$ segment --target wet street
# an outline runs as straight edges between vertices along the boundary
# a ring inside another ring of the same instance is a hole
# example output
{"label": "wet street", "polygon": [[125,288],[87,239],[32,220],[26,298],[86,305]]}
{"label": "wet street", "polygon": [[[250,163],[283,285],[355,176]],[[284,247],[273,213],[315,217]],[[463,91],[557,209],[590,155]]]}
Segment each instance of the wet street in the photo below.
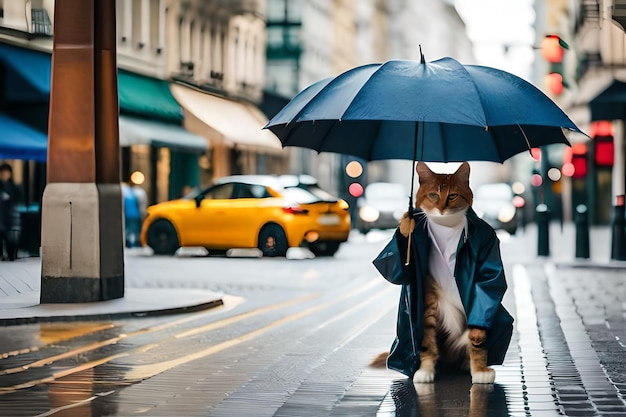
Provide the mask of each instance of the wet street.
{"label": "wet street", "polygon": [[[472,386],[469,374],[439,373],[434,384],[417,384],[395,372],[366,366],[376,354],[388,350],[393,341],[399,289],[383,280],[370,263],[391,234],[376,232],[365,237],[357,234],[332,258],[302,259],[273,259],[206,257],[190,252],[174,258],[147,256],[140,252],[129,252],[126,261],[126,287],[164,290],[179,288],[214,291],[223,294],[221,306],[188,313],[91,321],[45,321],[0,327],[0,416],[389,416],[624,416],[626,409],[622,396],[626,393],[624,295],[623,268],[575,267],[563,261],[568,259],[567,236],[554,236],[561,241],[552,259],[536,259],[532,231],[503,239],[502,248],[509,285],[504,304],[516,319],[513,338],[504,364],[496,368],[496,383]],[[10,271],[0,264],[0,276],[37,271],[37,260],[23,260],[11,265]],[[607,237],[599,233],[598,243]]]}

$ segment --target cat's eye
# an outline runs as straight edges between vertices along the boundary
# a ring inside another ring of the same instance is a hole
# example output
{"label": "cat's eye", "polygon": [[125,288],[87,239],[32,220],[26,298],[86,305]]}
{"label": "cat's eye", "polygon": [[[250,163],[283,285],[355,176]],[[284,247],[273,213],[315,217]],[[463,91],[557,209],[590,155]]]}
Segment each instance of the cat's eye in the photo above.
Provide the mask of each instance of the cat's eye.
{"label": "cat's eye", "polygon": [[458,196],[458,194],[454,193],[448,195],[448,200],[453,200],[457,198]]}
{"label": "cat's eye", "polygon": [[428,196],[429,199],[434,200],[438,200],[439,198],[439,194],[435,193],[429,193]]}

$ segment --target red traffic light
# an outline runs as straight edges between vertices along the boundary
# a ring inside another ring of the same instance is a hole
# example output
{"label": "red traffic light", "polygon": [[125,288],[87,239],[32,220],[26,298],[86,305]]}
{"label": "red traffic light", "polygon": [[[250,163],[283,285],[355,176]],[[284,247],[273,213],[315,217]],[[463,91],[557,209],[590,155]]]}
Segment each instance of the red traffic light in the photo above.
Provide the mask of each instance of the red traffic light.
{"label": "red traffic light", "polygon": [[587,154],[587,145],[584,143],[574,143],[564,157],[565,163],[563,170],[564,175],[570,176],[574,179],[582,179],[586,177],[588,169]]}
{"label": "red traffic light", "polygon": [[601,136],[593,138],[594,148],[595,162],[597,166],[613,166],[614,162],[614,155],[615,151],[613,137],[611,136]]}
{"label": "red traffic light", "polygon": [[357,198],[363,195],[364,191],[363,186],[360,184],[355,182],[350,184],[348,190],[351,196]]}
{"label": "red traffic light", "polygon": [[566,49],[568,49],[568,45],[557,35],[546,35],[542,42],[541,47],[541,51],[542,55],[548,62],[553,63],[561,63]]}
{"label": "red traffic light", "polygon": [[553,72],[546,75],[546,85],[548,89],[552,94],[556,95],[560,95],[563,91],[564,87],[563,78],[560,73]]}

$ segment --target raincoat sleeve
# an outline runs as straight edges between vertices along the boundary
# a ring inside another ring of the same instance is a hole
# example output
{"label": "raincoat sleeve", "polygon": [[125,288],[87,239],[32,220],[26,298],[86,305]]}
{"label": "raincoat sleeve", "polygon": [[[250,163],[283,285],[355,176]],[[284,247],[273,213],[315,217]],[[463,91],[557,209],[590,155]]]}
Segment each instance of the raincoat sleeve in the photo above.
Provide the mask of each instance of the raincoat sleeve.
{"label": "raincoat sleeve", "polygon": [[391,283],[401,285],[409,284],[415,275],[414,262],[409,265],[405,266],[406,253],[408,240],[396,229],[394,236],[373,261],[374,265],[383,277]]}
{"label": "raincoat sleeve", "polygon": [[499,247],[499,241],[494,232],[488,234],[479,247],[474,279],[474,293],[472,298],[473,302],[468,312],[468,325],[488,329],[492,328],[496,314],[501,304],[504,294],[507,289],[507,285]]}

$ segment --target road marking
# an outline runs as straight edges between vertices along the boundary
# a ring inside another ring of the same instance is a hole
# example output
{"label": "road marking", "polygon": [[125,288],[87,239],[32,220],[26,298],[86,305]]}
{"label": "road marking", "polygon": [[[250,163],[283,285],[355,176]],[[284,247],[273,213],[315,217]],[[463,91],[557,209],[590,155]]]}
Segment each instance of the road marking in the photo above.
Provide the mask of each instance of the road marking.
{"label": "road marking", "polygon": [[[60,336],[52,337],[48,336],[44,338],[46,342],[43,346],[35,346],[7,352],[0,353],[0,359],[4,359],[11,357],[38,351],[43,347],[62,341],[98,332],[116,327],[113,323],[107,323],[105,324],[89,324],[85,327],[79,327],[78,330],[74,324],[71,329],[69,329]],[[56,325],[54,324],[47,324],[46,327]]]}
{"label": "road marking", "polygon": [[[240,316],[236,316],[231,319],[226,319],[220,322],[210,323],[206,325],[191,329],[187,331],[178,334],[173,337],[177,338],[182,338],[191,336],[197,334],[212,330],[235,322],[241,320],[234,320]],[[352,292],[344,294],[345,295],[333,300],[338,302],[356,295],[367,290],[377,284],[379,283],[371,280],[369,283],[360,287],[356,290]],[[242,318],[246,318],[259,314],[259,311],[252,311],[248,313],[244,313]],[[260,312],[264,312],[262,308]],[[294,302],[290,304],[297,304]]]}
{"label": "road marking", "polygon": [[61,411],[63,411],[74,408],[79,407],[88,403],[99,397],[104,397],[109,395],[115,393],[115,390],[101,393],[97,393],[93,396],[86,399],[82,400],[63,406],[54,408],[44,413],[37,415],[33,417],[47,417]]}
{"label": "road marking", "polygon": [[[59,360],[66,359],[84,353],[117,343],[121,340],[140,335],[143,335],[167,329],[198,318],[199,317],[195,316],[181,319],[155,326],[143,328],[136,331],[121,335],[102,341],[93,343],[76,348],[63,353],[48,357],[19,367],[0,370],[0,375],[7,375],[22,372],[32,368],[49,365]],[[311,294],[306,296],[301,297],[284,302],[263,307],[235,316],[212,323],[213,328],[217,328],[243,320],[253,315],[260,314],[276,309],[287,307],[291,305],[307,301],[320,296],[317,294]]]}
{"label": "road marking", "polygon": [[[247,334],[232,339],[206,349],[175,360],[160,363],[158,367],[152,364],[134,368],[130,373],[135,372],[135,377],[127,378],[119,383],[133,383],[150,377],[184,363],[209,355],[251,339],[277,326],[309,315],[316,311],[357,295],[376,285],[380,284],[384,281],[372,280],[366,284],[338,298],[279,320]],[[89,362],[55,373],[51,376],[7,387],[0,387],[0,395],[8,394],[22,389],[53,382],[57,379],[88,369],[92,368],[122,357],[126,357],[133,353],[141,352],[147,346],[154,349],[154,344],[150,344],[127,351]],[[201,327],[213,330],[216,323],[227,322],[217,327],[222,327],[258,314],[300,303],[319,297],[320,295],[315,293],[276,304],[267,306],[229,318]],[[109,340],[92,344],[87,346],[100,345],[104,346],[115,343],[123,338],[144,334],[170,327],[192,319],[190,317],[161,325],[138,330]],[[86,347],[82,347],[53,357],[43,359],[21,367],[2,371],[6,373],[15,373],[14,369],[27,370],[35,365],[44,366],[62,358],[73,356],[78,352],[82,353]],[[201,332],[182,332],[190,336]],[[381,296],[380,292],[375,296]],[[155,369],[149,370],[150,366]]]}
{"label": "road marking", "polygon": [[[203,358],[239,344],[253,339],[266,332],[279,326],[305,317],[356,295],[355,293],[349,293],[348,295],[314,306],[295,314],[280,319],[253,331],[218,344],[197,352],[172,360],[154,364],[136,366],[126,374],[124,381],[133,383],[141,381],[178,366],[185,364],[194,360]],[[389,286],[386,290],[377,293],[348,310],[351,313],[367,305],[371,305],[372,301],[377,298],[381,297],[391,290]],[[335,318],[328,320],[329,323],[335,320]],[[362,292],[360,288],[356,293]],[[340,314],[345,317],[346,314]]]}

